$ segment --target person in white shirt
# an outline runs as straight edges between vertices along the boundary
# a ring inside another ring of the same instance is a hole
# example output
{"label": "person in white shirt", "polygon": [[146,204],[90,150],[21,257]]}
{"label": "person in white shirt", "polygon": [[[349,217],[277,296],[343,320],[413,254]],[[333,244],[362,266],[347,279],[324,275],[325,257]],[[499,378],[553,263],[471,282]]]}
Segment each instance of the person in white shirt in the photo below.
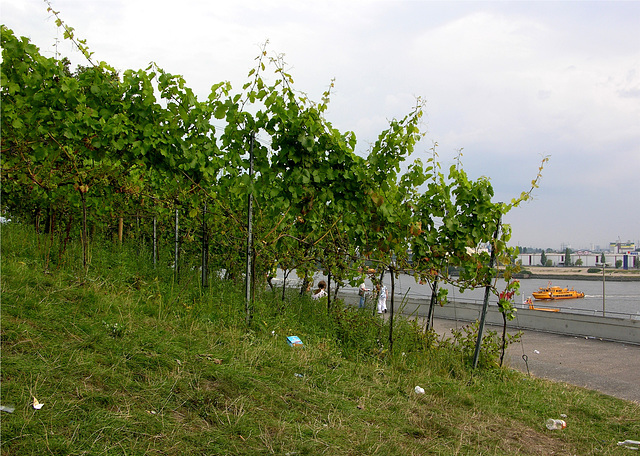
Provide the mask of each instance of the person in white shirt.
{"label": "person in white shirt", "polygon": [[386,301],[387,297],[387,289],[385,285],[381,286],[379,283],[376,287],[378,291],[378,293],[377,310],[378,314],[386,313],[387,311]]}
{"label": "person in white shirt", "polygon": [[318,288],[313,294],[311,299],[318,300],[323,297],[327,296],[326,287],[326,282],[321,280],[318,284]]}

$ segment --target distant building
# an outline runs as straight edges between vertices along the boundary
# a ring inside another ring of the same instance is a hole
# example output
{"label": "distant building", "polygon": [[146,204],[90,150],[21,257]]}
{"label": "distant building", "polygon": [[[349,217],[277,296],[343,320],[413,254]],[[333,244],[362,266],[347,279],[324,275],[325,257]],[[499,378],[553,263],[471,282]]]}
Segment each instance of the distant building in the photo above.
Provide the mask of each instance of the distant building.
{"label": "distant building", "polygon": [[[615,266],[619,260],[623,269],[637,268],[639,264],[639,257],[638,252],[630,251],[628,254],[626,251],[622,253],[609,253],[605,254],[605,261],[608,267]],[[585,253],[581,252],[575,252],[570,254],[570,260],[573,266],[580,260],[582,267],[595,267],[601,265],[601,258],[602,254],[598,254],[589,252]],[[534,266],[541,266],[541,253],[527,253],[518,255],[518,261],[523,267]],[[546,259],[551,262],[551,266],[565,266],[565,253],[545,253]]]}

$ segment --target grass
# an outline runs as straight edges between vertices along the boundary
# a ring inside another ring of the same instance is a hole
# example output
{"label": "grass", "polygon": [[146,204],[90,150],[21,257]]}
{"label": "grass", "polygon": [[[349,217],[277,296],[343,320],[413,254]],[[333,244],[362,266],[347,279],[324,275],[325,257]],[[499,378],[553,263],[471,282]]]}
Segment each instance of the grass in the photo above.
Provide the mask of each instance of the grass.
{"label": "grass", "polygon": [[[3,455],[55,454],[66,455],[179,455],[183,454],[230,455],[278,454],[287,455],[612,455],[624,452],[615,442],[640,437],[640,408],[638,404],[496,368],[486,358],[482,368],[473,373],[455,341],[442,341],[403,320],[397,321],[393,354],[386,346],[387,323],[357,309],[340,309],[329,315],[324,305],[293,294],[284,302],[267,291],[257,297],[251,326],[244,325],[243,291],[230,282],[214,281],[204,290],[185,274],[180,283],[173,283],[171,270],[153,269],[137,252],[122,248],[93,247],[93,266],[86,277],[74,265],[81,256],[73,245],[45,272],[43,246],[27,228],[11,223],[2,227],[1,405],[14,405],[14,413],[1,413],[1,451]],[[563,431],[547,431],[544,419],[567,414],[568,427]],[[287,335],[299,335],[306,347],[292,350],[285,341]],[[32,407],[34,397],[45,405],[38,411]],[[413,392],[416,384],[425,388],[425,395]]]}

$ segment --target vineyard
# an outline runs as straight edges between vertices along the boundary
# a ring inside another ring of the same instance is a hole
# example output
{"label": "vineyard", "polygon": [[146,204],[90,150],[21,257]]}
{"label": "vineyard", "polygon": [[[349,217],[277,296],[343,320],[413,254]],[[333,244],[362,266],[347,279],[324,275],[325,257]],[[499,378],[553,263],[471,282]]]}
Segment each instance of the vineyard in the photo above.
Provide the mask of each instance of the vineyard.
{"label": "vineyard", "polygon": [[[238,282],[250,276],[253,287],[264,284],[277,267],[309,280],[318,269],[328,275],[330,291],[358,281],[368,269],[374,278],[386,272],[408,271],[437,288],[439,281],[455,282],[462,288],[492,285],[496,274],[487,251],[476,247],[489,244],[495,260],[504,265],[512,265],[515,251],[507,246],[510,227],[501,225],[502,215],[529,198],[541,174],[531,182],[531,187],[509,203],[492,202],[493,190],[488,178],[470,180],[459,162],[443,171],[434,145],[426,163],[409,159],[422,135],[420,125],[424,104],[420,98],[404,118],[391,120],[364,157],[357,154],[355,134],[336,130],[325,118],[333,82],[318,102],[296,89],[282,56],[271,56],[264,46],[240,91],[227,82],[214,83],[206,100],[199,100],[181,76],[169,74],[152,63],[146,70],[126,70],[121,74],[105,62],[95,63],[89,48],[58,18],[57,24],[85,55],[87,64],[72,71],[68,59],[44,58],[33,44],[2,26],[2,210],[8,217],[31,225],[44,239],[45,270],[54,268],[72,239],[81,242],[82,252],[77,261],[86,274],[93,267],[92,246],[95,242],[135,243],[154,266],[173,269],[178,281],[182,271],[199,270],[204,287],[213,273]],[[495,296],[511,296],[518,282],[510,282],[508,292],[493,289]],[[510,301],[500,300],[506,316],[512,311]]]}
{"label": "vineyard", "polygon": [[[516,250],[508,246],[511,227],[502,223],[505,214],[528,200],[539,182],[546,157],[529,185],[509,202],[496,202],[489,178],[469,179],[460,159],[445,169],[433,144],[424,162],[411,158],[424,136],[421,123],[425,104],[420,98],[402,119],[392,119],[364,154],[352,131],[340,132],[326,119],[334,82],[317,102],[296,88],[283,58],[263,47],[240,90],[227,81],[213,83],[207,99],[199,99],[183,78],[151,64],[146,69],[117,71],[108,63],[96,61],[85,42],[50,9],[58,25],[87,60],[74,69],[67,57],[44,57],[33,43],[2,25],[1,109],[2,323],[2,454],[447,454],[476,455],[617,454],[616,441],[638,434],[637,404],[494,367],[513,337],[503,330],[515,311],[512,301],[518,290]],[[394,276],[407,272],[432,288],[431,306],[446,305],[448,282],[462,289],[481,287],[495,296],[504,319],[502,339],[492,330],[482,339],[482,321],[442,338],[410,317],[394,319]],[[390,314],[381,316],[338,302],[338,289],[359,284],[366,275],[378,284],[386,273],[391,277]],[[313,301],[303,291],[320,271],[327,279],[328,297]],[[563,415],[570,424],[562,433],[545,429],[544,419]],[[294,273],[303,281],[302,291],[286,287],[287,278]],[[300,336],[304,347],[288,346],[289,335]],[[272,282],[277,270],[284,279],[280,290]],[[481,369],[475,369],[479,349],[483,351]],[[475,344],[474,371],[468,368]]]}

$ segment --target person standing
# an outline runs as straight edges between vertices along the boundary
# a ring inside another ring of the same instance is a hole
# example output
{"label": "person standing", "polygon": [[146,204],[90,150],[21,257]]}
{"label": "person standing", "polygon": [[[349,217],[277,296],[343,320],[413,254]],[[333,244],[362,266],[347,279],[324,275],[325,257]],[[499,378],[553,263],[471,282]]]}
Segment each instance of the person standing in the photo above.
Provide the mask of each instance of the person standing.
{"label": "person standing", "polygon": [[366,283],[362,282],[359,287],[359,293],[360,299],[359,304],[359,308],[363,308],[365,305],[366,296],[366,292],[370,291],[370,289],[366,288],[365,284]]}
{"label": "person standing", "polygon": [[387,299],[387,290],[386,286],[378,284],[376,287],[378,291],[378,293],[377,310],[378,314],[386,313],[387,311],[386,301]]}
{"label": "person standing", "polygon": [[323,297],[327,296],[326,287],[326,282],[322,280],[318,284],[318,289],[314,291],[314,294],[312,295],[312,299],[317,300],[318,300]]}

